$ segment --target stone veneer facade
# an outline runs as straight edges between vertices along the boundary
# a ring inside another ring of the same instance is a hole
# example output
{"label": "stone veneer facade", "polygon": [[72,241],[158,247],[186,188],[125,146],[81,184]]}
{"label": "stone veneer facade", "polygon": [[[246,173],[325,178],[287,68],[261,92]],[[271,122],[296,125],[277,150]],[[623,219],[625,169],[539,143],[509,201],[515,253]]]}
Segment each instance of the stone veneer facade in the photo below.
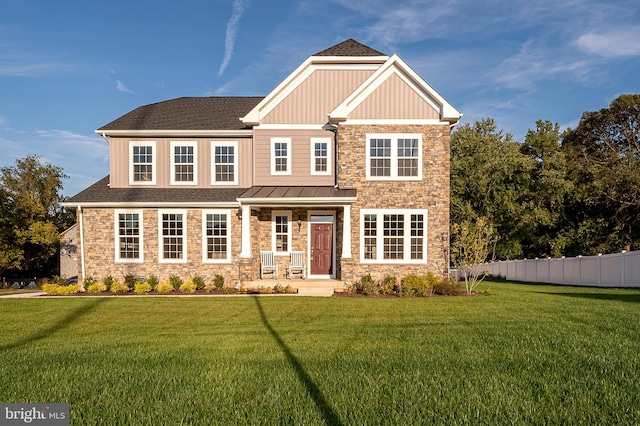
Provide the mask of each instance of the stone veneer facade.
{"label": "stone veneer facade", "polygon": [[[341,259],[341,280],[350,281],[370,273],[376,280],[390,273],[400,278],[409,274],[418,274],[423,275],[429,272],[442,276],[448,276],[449,240],[450,163],[450,128],[449,124],[433,125],[348,125],[340,124],[338,132],[338,183],[341,188],[357,188],[357,202],[351,206],[352,259]],[[360,264],[360,212],[361,208],[374,209],[422,208],[428,209],[427,234],[427,260],[425,264]],[[395,133],[422,134],[422,181],[366,181],[366,166],[367,134],[380,134]]]}

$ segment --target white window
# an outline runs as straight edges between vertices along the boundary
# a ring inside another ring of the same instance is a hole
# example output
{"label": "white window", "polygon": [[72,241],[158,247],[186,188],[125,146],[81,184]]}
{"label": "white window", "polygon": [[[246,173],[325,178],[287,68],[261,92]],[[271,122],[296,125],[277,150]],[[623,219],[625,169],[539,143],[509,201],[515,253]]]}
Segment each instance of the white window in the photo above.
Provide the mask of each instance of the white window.
{"label": "white window", "polygon": [[203,263],[229,263],[231,259],[231,222],[231,212],[228,210],[203,210]]}
{"label": "white window", "polygon": [[173,141],[170,143],[171,155],[171,184],[180,185],[193,185],[197,184],[197,142],[192,142]]}
{"label": "white window", "polygon": [[271,138],[271,175],[291,175],[291,138]]}
{"label": "white window", "polygon": [[361,209],[361,216],[360,257],[362,263],[426,263],[427,232],[427,210],[419,209]]}
{"label": "white window", "polygon": [[156,181],[156,146],[155,141],[130,141],[129,146],[129,183],[132,185],[155,185]]}
{"label": "white window", "polygon": [[327,175],[331,174],[331,138],[311,138],[310,154],[311,162],[310,167],[311,175]]}
{"label": "white window", "polygon": [[159,238],[159,261],[163,263],[186,263],[186,211],[180,210],[162,210],[158,212],[159,220],[159,228],[158,232]]}
{"label": "white window", "polygon": [[143,228],[142,221],[143,215],[142,210],[115,210],[115,258],[116,262],[129,263],[139,263],[143,262]]}
{"label": "white window", "polygon": [[367,139],[366,170],[366,176],[367,180],[422,180],[422,134],[368,134]]}
{"label": "white window", "polygon": [[236,141],[215,141],[211,143],[212,166],[211,173],[211,185],[238,185],[238,145]]}
{"label": "white window", "polygon": [[291,240],[292,232],[291,225],[292,215],[291,211],[272,211],[272,250],[277,255],[285,255],[291,253]]}

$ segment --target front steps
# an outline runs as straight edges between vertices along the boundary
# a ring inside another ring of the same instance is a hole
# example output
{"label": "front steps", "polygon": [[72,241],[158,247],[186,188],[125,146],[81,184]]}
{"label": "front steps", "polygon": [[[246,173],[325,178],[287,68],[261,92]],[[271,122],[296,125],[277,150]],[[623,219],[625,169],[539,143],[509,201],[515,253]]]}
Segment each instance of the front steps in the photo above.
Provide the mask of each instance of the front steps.
{"label": "front steps", "polygon": [[272,288],[277,285],[286,287],[287,285],[294,289],[297,289],[297,296],[331,297],[336,291],[341,292],[343,288],[343,282],[338,280],[326,279],[297,279],[277,279],[279,280],[269,279],[257,280],[243,283],[243,286],[248,289],[256,289],[261,287],[268,288]]}

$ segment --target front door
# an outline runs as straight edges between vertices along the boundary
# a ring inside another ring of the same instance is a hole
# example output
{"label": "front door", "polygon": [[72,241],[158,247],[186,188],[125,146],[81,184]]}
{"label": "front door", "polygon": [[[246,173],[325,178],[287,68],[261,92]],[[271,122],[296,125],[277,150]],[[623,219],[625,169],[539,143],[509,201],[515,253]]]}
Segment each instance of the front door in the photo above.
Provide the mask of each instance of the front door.
{"label": "front door", "polygon": [[311,223],[311,258],[310,262],[311,268],[310,275],[331,275],[332,271],[333,247],[332,248],[333,238],[333,225],[330,223]]}

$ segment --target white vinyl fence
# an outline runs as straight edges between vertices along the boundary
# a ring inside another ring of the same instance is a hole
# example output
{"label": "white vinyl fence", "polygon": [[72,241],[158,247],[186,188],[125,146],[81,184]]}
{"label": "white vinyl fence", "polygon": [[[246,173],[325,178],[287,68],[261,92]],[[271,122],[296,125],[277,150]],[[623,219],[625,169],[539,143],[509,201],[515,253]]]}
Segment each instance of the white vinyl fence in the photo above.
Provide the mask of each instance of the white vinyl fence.
{"label": "white vinyl fence", "polygon": [[477,265],[483,272],[487,271],[491,275],[513,281],[522,281],[584,286],[611,287],[640,287],[640,251],[634,251],[594,256],[582,256],[570,258],[551,258],[499,261]]}

